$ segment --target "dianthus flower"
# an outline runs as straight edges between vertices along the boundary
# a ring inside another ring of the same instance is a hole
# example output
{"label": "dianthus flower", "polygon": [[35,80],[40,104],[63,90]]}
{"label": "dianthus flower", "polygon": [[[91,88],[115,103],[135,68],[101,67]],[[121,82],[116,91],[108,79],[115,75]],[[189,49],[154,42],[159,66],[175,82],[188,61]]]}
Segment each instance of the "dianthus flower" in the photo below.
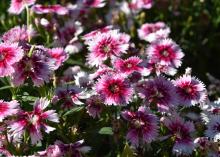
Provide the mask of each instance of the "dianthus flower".
{"label": "dianthus flower", "polygon": [[55,13],[59,15],[64,15],[68,14],[68,10],[67,8],[60,5],[59,4],[51,5],[43,6],[45,5],[36,4],[38,5],[34,5],[32,8],[33,11],[38,14],[42,14]]}
{"label": "dianthus flower", "polygon": [[14,14],[19,14],[23,11],[26,6],[29,6],[34,4],[36,0],[11,0],[10,8],[8,9],[9,13]]}
{"label": "dianthus flower", "polygon": [[0,101],[0,121],[1,123],[4,119],[5,118],[12,115],[16,114],[19,110],[19,103],[16,101],[15,100],[8,102],[1,100]]}

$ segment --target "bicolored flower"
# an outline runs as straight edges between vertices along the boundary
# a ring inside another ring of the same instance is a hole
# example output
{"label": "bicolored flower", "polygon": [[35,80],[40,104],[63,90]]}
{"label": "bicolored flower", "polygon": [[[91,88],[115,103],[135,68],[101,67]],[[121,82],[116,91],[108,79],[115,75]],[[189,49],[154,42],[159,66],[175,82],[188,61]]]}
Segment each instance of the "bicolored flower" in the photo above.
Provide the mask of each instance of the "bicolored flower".
{"label": "bicolored flower", "polygon": [[176,91],[178,95],[179,103],[181,103],[181,105],[187,106],[191,106],[200,103],[205,102],[207,96],[205,88],[205,85],[198,79],[189,75],[183,75],[174,81],[174,85],[176,86]]}
{"label": "bicolored flower", "polygon": [[55,60],[50,57],[46,49],[45,48],[37,47],[36,47],[31,56],[29,56],[27,55],[22,58],[22,60],[14,65],[15,71],[13,74],[12,79],[12,81],[15,86],[19,86],[23,84],[28,78],[31,78],[35,86],[40,86],[44,84],[44,82],[48,82],[52,73],[52,72],[55,68]]}
{"label": "bicolored flower", "polygon": [[104,65],[100,65],[98,69],[98,70],[91,74],[90,75],[91,80],[92,79],[96,79],[101,77],[102,75],[109,74],[113,74],[117,72],[113,69],[103,64]]}
{"label": "bicolored flower", "polygon": [[14,64],[18,62],[22,59],[23,55],[23,51],[17,44],[1,43],[0,46],[0,77],[3,77],[8,76],[15,72]]}
{"label": "bicolored flower", "polygon": [[175,88],[171,81],[168,80],[163,77],[157,77],[157,78],[150,80],[141,82],[136,85],[136,91],[139,95],[139,96],[145,100],[147,104],[153,105],[157,105],[158,109],[162,111],[168,111],[170,108],[175,107],[176,103],[177,105],[177,96],[175,90]]}
{"label": "bicolored flower", "polygon": [[63,48],[53,48],[48,50],[48,54],[49,54],[51,58],[55,60],[55,70],[59,68],[68,58],[69,57],[67,53],[65,52]]}
{"label": "bicolored flower", "polygon": [[163,122],[164,124],[168,129],[175,143],[172,150],[173,154],[180,155],[188,155],[192,154],[192,152],[195,146],[191,135],[195,130],[194,125],[193,123],[189,121],[185,121],[180,117],[178,115],[174,114],[172,117],[166,118],[165,118]]}
{"label": "bicolored flower", "polygon": [[25,41],[27,42],[29,38],[33,37],[35,34],[35,32],[32,27],[27,28],[26,26],[21,26],[23,27],[17,26],[10,29],[10,30],[3,34],[2,39],[4,42],[9,43],[21,42]]}
{"label": "bicolored flower", "polygon": [[26,6],[29,6],[34,4],[36,0],[11,0],[10,8],[8,10],[9,13],[14,14],[19,14],[23,11]]}
{"label": "bicolored flower", "polygon": [[154,23],[146,23],[142,25],[140,29],[138,29],[138,35],[140,39],[145,40],[149,42],[152,42],[157,40],[166,38],[168,37],[170,32],[170,28],[163,22],[158,22]]}
{"label": "bicolored flower", "polygon": [[16,114],[19,110],[19,103],[15,100],[8,102],[6,102],[2,100],[0,100],[0,121],[1,123],[4,119],[5,118],[12,115]]}
{"label": "bicolored flower", "polygon": [[131,87],[129,82],[124,77],[119,74],[112,75],[110,74],[105,74],[107,75],[102,75],[100,79],[99,78],[95,86],[95,88],[96,92],[104,99],[104,103],[108,105],[124,105],[128,104],[131,100],[132,99],[133,91],[132,87]]}
{"label": "bicolored flower", "polygon": [[50,103],[49,101],[44,98],[43,98],[35,100],[33,111],[29,112],[25,112],[23,111],[19,113],[18,112],[17,118],[16,120],[12,122],[9,126],[9,129],[10,135],[16,139],[17,138],[21,138],[25,131],[27,131],[30,135],[32,144],[35,144],[43,139],[42,134],[42,130],[43,130],[47,133],[51,132],[52,131],[56,129],[52,127],[51,128],[48,124],[47,126],[47,121],[49,121],[57,123],[59,122],[57,113],[55,113],[55,110],[50,110],[44,111],[48,106]]}
{"label": "bicolored flower", "polygon": [[136,71],[137,72],[141,72],[143,70],[143,66],[142,68],[140,64],[142,61],[142,59],[138,58],[140,57],[132,56],[125,60],[121,59],[120,58],[115,61],[114,64],[113,63],[115,69],[120,72],[125,74],[128,75]]}
{"label": "bicolored flower", "polygon": [[100,96],[96,95],[94,95],[92,96],[86,100],[87,110],[88,114],[94,118],[99,117],[100,117],[100,113],[102,112],[103,107],[104,103],[103,105],[103,100]]}
{"label": "bicolored flower", "polygon": [[148,9],[152,8],[153,4],[153,0],[132,0],[130,4],[129,5],[129,6],[132,10],[137,11],[141,9]]}
{"label": "bicolored flower", "polygon": [[69,13],[67,12],[69,12],[67,8],[60,5],[59,4],[51,5],[43,6],[45,5],[36,4],[38,5],[34,5],[32,8],[33,11],[37,14],[42,14],[55,13],[59,15],[65,15]]}
{"label": "bicolored flower", "polygon": [[149,58],[150,62],[159,62],[163,64],[168,65],[172,67],[176,68],[180,67],[182,63],[181,59],[183,58],[184,54],[181,49],[175,42],[170,39],[163,39],[161,40],[160,40],[150,44],[150,46],[148,47],[146,52]]}
{"label": "bicolored flower", "polygon": [[105,61],[114,57],[118,57],[125,53],[129,46],[128,42],[129,42],[130,37],[127,35],[119,33],[118,30],[112,30],[105,33],[99,33],[92,39],[85,43],[88,44],[88,48],[90,52],[87,58],[88,62],[91,66],[96,66],[100,65]]}
{"label": "bicolored flower", "polygon": [[152,114],[146,107],[140,106],[137,112],[127,111],[123,111],[122,113],[122,117],[129,122],[130,126],[129,130],[126,137],[131,143],[133,146],[137,147],[142,144],[146,143],[150,143],[153,141],[154,141],[158,134],[158,124],[156,115]]}

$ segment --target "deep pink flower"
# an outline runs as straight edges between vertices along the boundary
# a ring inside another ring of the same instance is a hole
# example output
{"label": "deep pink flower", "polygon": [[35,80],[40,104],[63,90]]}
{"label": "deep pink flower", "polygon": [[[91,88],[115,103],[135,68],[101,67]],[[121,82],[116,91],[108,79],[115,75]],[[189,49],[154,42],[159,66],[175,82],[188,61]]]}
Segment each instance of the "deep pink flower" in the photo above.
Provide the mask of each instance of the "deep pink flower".
{"label": "deep pink flower", "polygon": [[196,104],[201,103],[205,101],[207,96],[205,88],[205,85],[198,79],[189,75],[183,75],[174,81],[174,83],[177,89],[176,89],[177,91],[179,102],[182,105],[187,106],[191,106]]}
{"label": "deep pink flower", "polygon": [[48,52],[51,58],[53,58],[55,61],[55,69],[57,69],[68,59],[68,55],[64,50],[63,48],[51,48],[53,49],[49,49]]}
{"label": "deep pink flower", "polygon": [[21,26],[17,26],[15,27],[10,29],[10,30],[3,34],[2,39],[4,42],[11,43],[23,41],[29,41],[27,40],[35,35],[35,32],[30,26],[29,29],[25,26],[19,27]]}
{"label": "deep pink flower", "polygon": [[169,118],[165,118],[163,122],[165,126],[169,129],[170,133],[170,135],[174,138],[175,142],[175,143],[172,150],[174,154],[179,155],[190,155],[192,152],[194,148],[194,145],[193,140],[191,134],[195,131],[193,122],[185,121],[182,118],[175,114],[173,116]]}
{"label": "deep pink flower", "polygon": [[43,6],[45,5],[36,4],[38,5],[34,5],[32,8],[33,11],[38,14],[42,14],[55,13],[59,15],[64,15],[68,14],[68,10],[67,8],[60,5],[59,4],[51,5]]}
{"label": "deep pink flower", "polygon": [[104,7],[105,5],[105,0],[83,0],[83,5],[87,7],[100,8]]}
{"label": "deep pink flower", "polygon": [[103,100],[100,96],[96,95],[94,95],[92,96],[86,100],[87,110],[88,114],[94,118],[99,117],[100,117],[100,113],[102,112],[103,107],[104,103],[103,105]]}
{"label": "deep pink flower", "polygon": [[168,26],[166,26],[166,24],[162,22],[158,22],[154,23],[146,23],[142,25],[140,29],[138,29],[138,34],[140,39],[145,40],[149,42],[151,42],[155,41],[159,39],[162,39],[167,38],[170,32],[170,30]]}
{"label": "deep pink flower", "polygon": [[55,60],[50,57],[46,49],[40,47],[38,48],[36,47],[31,56],[29,56],[27,55],[22,58],[22,60],[14,65],[15,71],[13,74],[12,81],[15,86],[17,86],[21,85],[29,78],[31,78],[35,86],[40,86],[44,84],[44,82],[48,82],[52,73],[52,72],[55,68],[54,64],[55,62]]}
{"label": "deep pink flower", "polygon": [[59,122],[58,117],[58,116],[55,112],[55,110],[52,110],[44,111],[49,104],[50,102],[44,98],[40,98],[42,99],[37,99],[34,104],[34,108],[32,112],[27,112],[21,111],[23,112],[18,113],[18,116],[16,120],[12,122],[9,126],[10,130],[9,131],[11,136],[15,138],[15,139],[20,138],[24,133],[26,130],[30,135],[32,144],[35,144],[43,139],[42,134],[42,130],[43,130],[47,133],[51,132],[52,131],[56,129],[45,124],[49,121],[57,123]]}
{"label": "deep pink flower", "polygon": [[25,6],[29,6],[34,4],[36,0],[11,0],[10,8],[8,9],[9,13],[14,14],[19,14],[24,10]]}
{"label": "deep pink flower", "polygon": [[133,93],[133,89],[131,88],[130,84],[124,77],[119,74],[113,74],[115,75],[107,74],[106,75],[102,75],[100,79],[99,78],[95,86],[95,88],[96,92],[104,99],[104,103],[108,105],[125,105],[129,103],[129,101],[131,101]]}
{"label": "deep pink flower", "polygon": [[144,98],[147,104],[153,105],[157,105],[158,109],[162,111],[166,111],[173,107],[177,104],[177,96],[175,92],[175,88],[171,81],[168,80],[163,77],[159,77],[152,80],[145,81],[141,82],[136,85],[136,90],[140,97]]}
{"label": "deep pink flower", "polygon": [[5,118],[12,115],[16,114],[19,110],[19,104],[18,102],[14,100],[9,102],[6,102],[2,100],[0,100],[0,122],[2,122],[4,118]]}
{"label": "deep pink flower", "polygon": [[21,60],[23,55],[23,50],[16,44],[1,43],[0,46],[0,77],[8,76],[12,74],[15,70],[13,65]]}
{"label": "deep pink flower", "polygon": [[114,57],[118,57],[125,53],[129,46],[128,42],[129,42],[130,37],[127,35],[119,33],[118,30],[112,30],[105,33],[97,33],[93,39],[85,43],[88,44],[88,48],[90,52],[87,59],[89,64],[92,66],[97,66],[102,64],[105,60],[110,59]]}
{"label": "deep pink flower", "polygon": [[181,59],[183,58],[184,54],[178,45],[170,39],[163,39],[153,43],[148,47],[146,52],[149,58],[150,62],[159,62],[164,65],[165,64],[170,66],[176,68],[180,67],[182,63]]}
{"label": "deep pink flower", "polygon": [[131,9],[136,11],[140,9],[150,9],[153,5],[153,0],[132,0],[130,4],[129,5]]}
{"label": "deep pink flower", "polygon": [[140,66],[140,64],[142,61],[143,60],[138,57],[134,56],[132,56],[125,60],[121,59],[120,58],[115,61],[113,65],[116,70],[120,71],[120,72],[125,74],[128,75],[136,71],[137,72],[141,72],[143,69],[144,68]]}
{"label": "deep pink flower", "polygon": [[122,117],[130,123],[130,128],[128,132],[126,137],[131,143],[133,145],[136,147],[137,147],[142,144],[152,142],[156,138],[158,134],[157,117],[153,114],[145,107],[141,106],[138,110],[137,112],[127,111],[122,112]]}

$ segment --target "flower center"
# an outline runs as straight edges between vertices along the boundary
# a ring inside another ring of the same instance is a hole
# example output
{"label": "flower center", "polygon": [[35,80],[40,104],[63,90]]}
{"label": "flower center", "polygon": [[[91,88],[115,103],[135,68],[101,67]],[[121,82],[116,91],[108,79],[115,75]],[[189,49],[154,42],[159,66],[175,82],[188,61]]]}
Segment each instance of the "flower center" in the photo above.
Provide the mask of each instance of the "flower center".
{"label": "flower center", "polygon": [[34,115],[34,117],[33,115],[31,119],[30,117],[30,123],[34,125],[37,124],[38,120],[39,120],[39,116],[38,115]]}
{"label": "flower center", "polygon": [[184,89],[187,94],[190,94],[194,92],[192,91],[194,91],[192,87],[189,86]]}
{"label": "flower center", "polygon": [[146,124],[141,120],[134,120],[133,125],[134,123],[135,128],[140,128],[144,125]]}
{"label": "flower center", "polygon": [[132,64],[130,63],[128,63],[126,64],[127,68],[132,68]]}
{"label": "flower center", "polygon": [[111,84],[109,88],[112,93],[118,93],[120,91],[120,87],[116,84],[112,84],[112,86]]}
{"label": "flower center", "polygon": [[169,56],[169,52],[167,50],[163,50],[161,53],[162,56],[167,57]]}
{"label": "flower center", "polygon": [[3,61],[5,58],[5,53],[3,52],[1,52],[0,57],[0,61]]}
{"label": "flower center", "polygon": [[105,53],[109,53],[111,49],[110,50],[110,46],[106,45],[103,46],[103,50]]}

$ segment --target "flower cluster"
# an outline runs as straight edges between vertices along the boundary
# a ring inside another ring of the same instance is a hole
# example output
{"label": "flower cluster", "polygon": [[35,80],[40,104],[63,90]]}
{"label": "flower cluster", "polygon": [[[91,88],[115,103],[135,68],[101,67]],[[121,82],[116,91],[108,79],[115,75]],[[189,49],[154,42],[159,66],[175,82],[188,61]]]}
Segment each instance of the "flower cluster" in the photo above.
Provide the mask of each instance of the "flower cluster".
{"label": "flower cluster", "polygon": [[[192,75],[191,69],[187,68],[184,74],[179,73],[184,55],[183,49],[170,37],[171,28],[163,22],[135,23],[135,20],[143,10],[149,9],[155,5],[154,0],[135,0],[118,2],[103,0],[79,0],[72,2],[57,4],[41,3],[35,0],[12,0],[8,10],[9,14],[15,14],[20,18],[27,15],[27,25],[15,26],[1,35],[0,52],[0,84],[4,87],[0,89],[9,92],[4,95],[5,99],[0,100],[0,153],[9,156],[16,156],[25,155],[59,157],[64,156],[82,157],[86,153],[92,156],[126,156],[146,156],[151,153],[155,156],[161,156],[165,154],[177,156],[189,156],[197,154],[202,156],[219,157],[218,141],[220,140],[220,101],[210,102],[204,83]],[[109,13],[100,17],[96,12],[103,9],[109,9]],[[130,30],[129,25],[133,29],[137,24],[140,29]],[[26,14],[23,13],[26,7]]]}

